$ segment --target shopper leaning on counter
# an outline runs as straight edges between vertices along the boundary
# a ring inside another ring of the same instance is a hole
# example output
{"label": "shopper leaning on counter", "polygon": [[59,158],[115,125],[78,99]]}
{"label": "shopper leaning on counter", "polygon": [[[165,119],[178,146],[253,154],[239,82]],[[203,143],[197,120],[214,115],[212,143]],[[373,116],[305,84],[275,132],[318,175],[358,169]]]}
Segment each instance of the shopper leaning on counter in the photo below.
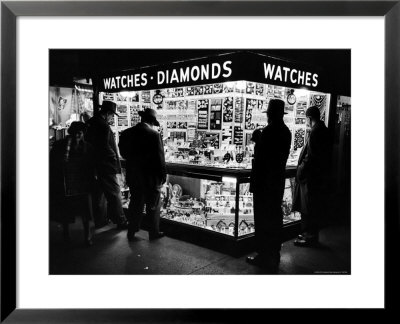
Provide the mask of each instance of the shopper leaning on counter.
{"label": "shopper leaning on counter", "polygon": [[160,134],[152,127],[161,125],[157,120],[156,111],[152,109],[147,109],[139,112],[141,122],[121,133],[119,145],[121,155],[126,159],[126,178],[131,194],[131,199],[129,205],[129,224],[127,237],[130,242],[135,239],[135,233],[139,231],[142,221],[144,204],[146,206],[146,214],[150,221],[149,238],[151,240],[164,236],[164,233],[159,231],[160,212],[161,202],[161,188],[166,180],[166,169],[164,151],[162,140]]}
{"label": "shopper leaning on counter", "polygon": [[309,246],[317,244],[319,240],[319,231],[322,219],[326,213],[327,207],[330,179],[330,163],[331,143],[328,130],[324,123],[320,118],[320,112],[317,106],[312,106],[306,110],[306,119],[307,127],[311,129],[306,143],[301,152],[299,158],[296,179],[296,186],[292,210],[301,212],[302,234],[301,233],[293,243],[298,246]]}
{"label": "shopper leaning on counter", "polygon": [[254,257],[249,256],[246,260],[248,263],[259,266],[272,273],[277,272],[280,260],[280,253],[282,241],[282,235],[283,217],[281,205],[284,193],[286,164],[290,150],[291,140],[291,132],[285,124],[283,120],[284,112],[284,101],[277,99],[271,99],[266,111],[268,124],[262,131],[260,139],[256,142],[254,162],[251,181],[254,203],[255,234],[257,255]]}
{"label": "shopper leaning on counter", "polygon": [[109,125],[113,119],[115,115],[119,116],[116,112],[116,103],[104,100],[99,113],[87,121],[88,126],[87,139],[94,147],[95,165],[97,173],[97,181],[107,200],[107,216],[116,224],[118,229],[123,229],[127,227],[127,223],[123,209],[121,199],[121,195],[120,186],[116,175],[121,173],[121,169],[119,156],[113,133]]}
{"label": "shopper leaning on counter", "polygon": [[74,223],[76,216],[81,215],[84,229],[84,241],[87,246],[92,245],[93,218],[92,209],[91,192],[93,188],[94,172],[93,147],[84,140],[84,133],[86,129],[86,125],[82,122],[72,122],[68,130],[69,135],[65,138],[55,142],[50,153],[50,215],[51,219],[61,223],[63,227],[64,240],[69,242],[69,224]]}

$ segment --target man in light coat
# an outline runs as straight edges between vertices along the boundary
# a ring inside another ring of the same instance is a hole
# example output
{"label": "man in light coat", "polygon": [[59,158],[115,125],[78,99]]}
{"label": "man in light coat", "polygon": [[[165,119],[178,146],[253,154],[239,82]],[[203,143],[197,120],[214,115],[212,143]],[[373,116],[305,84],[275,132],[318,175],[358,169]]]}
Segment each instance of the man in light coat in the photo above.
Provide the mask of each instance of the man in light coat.
{"label": "man in light coat", "polygon": [[319,231],[321,223],[321,219],[327,211],[327,200],[329,187],[331,151],[331,143],[328,129],[320,118],[320,112],[317,106],[312,106],[306,110],[306,124],[311,129],[306,143],[301,152],[299,157],[297,170],[295,194],[292,210],[301,212],[302,232],[293,243],[298,246],[309,246],[317,244],[319,239]]}

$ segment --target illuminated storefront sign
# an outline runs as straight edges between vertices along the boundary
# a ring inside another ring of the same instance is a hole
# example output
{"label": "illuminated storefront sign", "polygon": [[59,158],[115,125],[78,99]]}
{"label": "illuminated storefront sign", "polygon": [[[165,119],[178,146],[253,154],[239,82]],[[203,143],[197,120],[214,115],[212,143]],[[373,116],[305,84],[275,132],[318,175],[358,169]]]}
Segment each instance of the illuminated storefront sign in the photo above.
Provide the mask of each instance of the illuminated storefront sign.
{"label": "illuminated storefront sign", "polygon": [[108,92],[133,91],[210,84],[232,81],[236,81],[243,80],[275,85],[297,88],[305,88],[310,90],[321,91],[326,90],[326,82],[321,77],[321,73],[315,68],[289,61],[263,55],[247,52],[238,52],[172,63],[167,65],[149,67],[133,70],[129,70],[101,76],[97,83],[100,91]]}
{"label": "illuminated storefront sign", "polygon": [[206,64],[161,70],[157,71],[153,74],[149,73],[138,73],[121,75],[103,78],[103,89],[108,91],[118,89],[137,88],[144,87],[148,84],[149,80],[156,82],[156,86],[166,86],[164,87],[176,86],[186,82],[193,83],[199,81],[205,81],[210,82],[210,81],[222,78],[229,78],[232,73],[231,65],[233,61],[226,61],[221,64],[217,63]]}
{"label": "illuminated storefront sign", "polygon": [[297,69],[292,69],[288,67],[267,63],[264,63],[264,69],[265,79],[270,81],[274,81],[278,80],[282,82],[288,83],[292,83],[294,85],[306,86],[310,87],[316,87],[318,84],[318,74],[299,70]]}

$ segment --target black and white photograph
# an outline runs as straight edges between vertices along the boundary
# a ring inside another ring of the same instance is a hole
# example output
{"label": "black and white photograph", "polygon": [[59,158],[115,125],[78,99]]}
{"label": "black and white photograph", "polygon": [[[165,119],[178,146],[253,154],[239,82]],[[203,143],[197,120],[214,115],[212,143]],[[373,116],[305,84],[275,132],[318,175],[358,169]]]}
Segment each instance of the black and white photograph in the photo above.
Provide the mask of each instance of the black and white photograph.
{"label": "black and white photograph", "polygon": [[388,299],[395,286],[393,259],[396,245],[389,241],[398,232],[399,110],[399,1],[256,1],[123,1],[67,1],[23,2],[12,0],[2,2],[1,10],[1,188],[1,322],[121,322],[198,322],[236,322],[240,312],[248,322],[271,309],[384,308],[394,304]]}
{"label": "black and white photograph", "polygon": [[[351,50],[269,50],[265,49],[197,50],[156,50],[54,49],[49,51],[50,76],[49,129],[50,274],[122,274],[127,275],[160,274],[276,275],[307,274],[351,275],[350,205],[351,75]],[[235,130],[233,144],[220,147],[204,136],[200,146],[192,136],[179,137],[169,130],[187,128],[187,120],[193,121],[194,130],[211,131],[219,139],[228,127]],[[243,103],[245,116],[237,109],[231,109],[229,119],[224,105],[224,128],[215,115],[216,106],[227,102]],[[179,104],[185,106],[194,101],[197,109],[184,111],[178,107],[173,96],[163,105],[167,93],[179,94]],[[288,105],[295,105],[296,118],[286,118]]]}

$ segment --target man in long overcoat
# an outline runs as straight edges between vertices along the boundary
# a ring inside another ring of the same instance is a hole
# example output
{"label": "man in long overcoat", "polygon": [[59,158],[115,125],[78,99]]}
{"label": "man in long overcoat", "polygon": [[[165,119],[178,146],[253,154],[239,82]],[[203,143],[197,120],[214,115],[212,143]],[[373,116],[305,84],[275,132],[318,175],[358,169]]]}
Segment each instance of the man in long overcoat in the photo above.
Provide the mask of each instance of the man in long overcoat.
{"label": "man in long overcoat", "polygon": [[128,240],[133,240],[137,231],[139,231],[142,221],[144,205],[146,207],[146,214],[150,221],[149,240],[159,239],[165,234],[159,231],[159,225],[161,201],[161,189],[166,180],[166,168],[163,143],[160,134],[152,127],[160,125],[156,117],[156,111],[149,108],[139,112],[141,118],[141,122],[134,126],[124,131],[121,135],[119,146],[122,155],[126,160],[126,165],[127,181],[131,194],[131,198],[129,206],[129,215]]}
{"label": "man in long overcoat", "polygon": [[99,113],[87,121],[88,127],[86,137],[88,142],[92,144],[94,148],[94,154],[98,183],[107,200],[107,213],[110,219],[116,224],[118,228],[122,229],[127,227],[125,215],[123,211],[120,185],[116,175],[121,173],[121,169],[119,156],[113,133],[109,125],[114,117],[114,115],[118,115],[116,112],[116,103],[104,100]]}
{"label": "man in long overcoat", "polygon": [[291,132],[285,124],[283,120],[284,112],[284,101],[277,99],[271,99],[268,106],[267,113],[268,124],[262,131],[261,138],[256,142],[256,146],[254,162],[254,168],[251,179],[254,203],[255,233],[257,253],[257,257],[247,257],[246,261],[251,264],[257,265],[270,270],[276,270],[279,265],[282,240],[283,215],[281,206],[284,192],[286,163],[288,158],[291,142]]}
{"label": "man in long overcoat", "polygon": [[306,110],[306,120],[307,126],[311,128],[308,138],[299,156],[296,179],[295,195],[292,210],[301,212],[302,223],[302,232],[293,243],[298,246],[309,246],[318,243],[321,220],[327,208],[327,200],[329,189],[331,144],[329,132],[323,121],[320,120],[320,112],[317,106],[312,106]]}

